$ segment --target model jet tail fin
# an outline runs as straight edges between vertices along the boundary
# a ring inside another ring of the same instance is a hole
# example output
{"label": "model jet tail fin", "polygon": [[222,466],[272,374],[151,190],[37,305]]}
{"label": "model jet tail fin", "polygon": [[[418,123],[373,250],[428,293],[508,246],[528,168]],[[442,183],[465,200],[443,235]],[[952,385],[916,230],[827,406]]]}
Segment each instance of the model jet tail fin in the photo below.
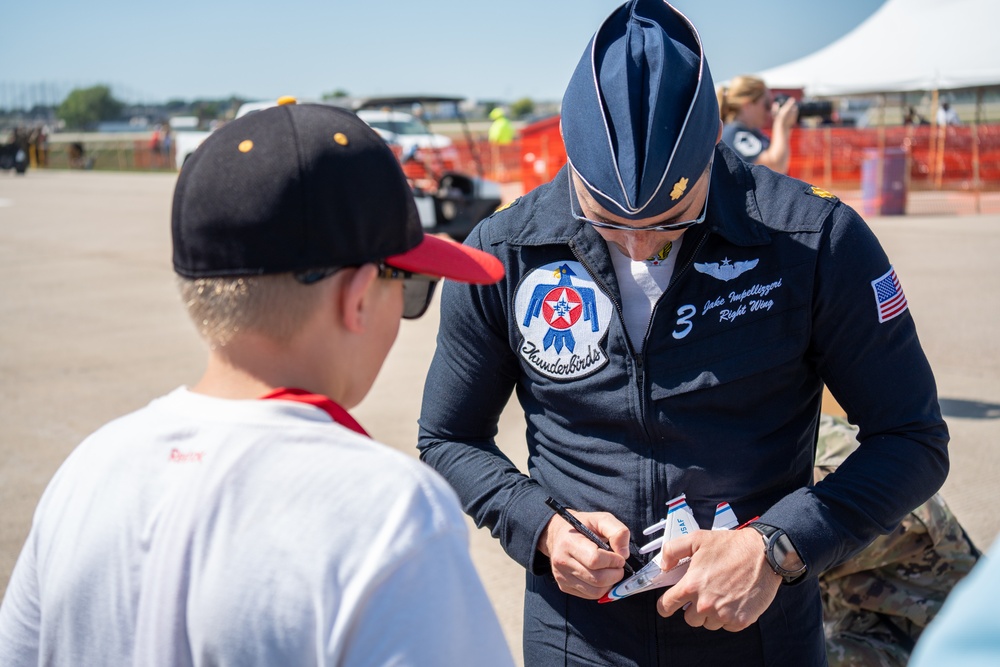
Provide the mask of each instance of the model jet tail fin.
{"label": "model jet tail fin", "polygon": [[642,533],[648,536],[663,529],[664,535],[646,544],[640,549],[640,553],[644,554],[652,552],[671,540],[699,529],[692,512],[686,501],[686,495],[682,494],[667,503],[667,517],[647,528]]}
{"label": "model jet tail fin", "polygon": [[735,528],[739,525],[738,519],[727,501],[717,505],[712,530],[729,530]]}

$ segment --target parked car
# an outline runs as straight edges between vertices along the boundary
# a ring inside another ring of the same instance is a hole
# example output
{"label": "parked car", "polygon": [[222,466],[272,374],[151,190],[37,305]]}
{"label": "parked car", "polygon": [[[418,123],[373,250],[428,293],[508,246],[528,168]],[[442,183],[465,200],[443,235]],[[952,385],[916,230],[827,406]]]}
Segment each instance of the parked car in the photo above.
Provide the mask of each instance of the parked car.
{"label": "parked car", "polygon": [[18,175],[24,175],[29,165],[29,159],[25,140],[19,140],[19,137],[24,137],[18,132],[10,132],[11,136],[4,139],[0,146],[0,169],[7,170],[13,169]]}
{"label": "parked car", "polygon": [[180,170],[191,155],[211,133],[211,130],[200,130],[200,120],[195,116],[177,116],[170,119],[169,124],[170,130],[173,136],[175,161],[176,168]]}
{"label": "parked car", "polygon": [[28,159],[26,151],[19,145],[11,143],[0,145],[0,169],[6,170],[13,169],[17,174],[21,175],[25,174],[28,167]]}
{"label": "parked car", "polygon": [[[417,162],[423,165],[427,178],[410,179],[421,221],[426,232],[447,234],[458,241],[463,241],[478,222],[493,213],[501,202],[500,184],[483,178],[483,168],[460,106],[465,98],[421,95],[415,96],[372,97],[354,101],[352,108],[391,145],[396,144],[405,171],[410,163]],[[475,162],[475,174],[463,173],[458,168],[458,151],[451,138],[434,133],[423,119],[412,112],[422,108],[448,106],[448,118],[457,118],[463,125],[468,152]]]}
{"label": "parked car", "polygon": [[363,108],[356,111],[357,115],[380,134],[388,143],[397,143],[404,152],[417,148],[443,150],[453,146],[452,140],[447,136],[434,133],[424,121],[410,113],[388,109],[375,109]]}

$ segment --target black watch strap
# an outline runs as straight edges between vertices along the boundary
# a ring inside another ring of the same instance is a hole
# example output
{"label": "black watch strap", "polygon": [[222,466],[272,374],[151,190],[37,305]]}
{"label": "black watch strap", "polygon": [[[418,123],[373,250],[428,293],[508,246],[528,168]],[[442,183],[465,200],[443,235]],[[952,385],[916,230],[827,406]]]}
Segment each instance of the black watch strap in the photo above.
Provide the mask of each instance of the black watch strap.
{"label": "black watch strap", "polygon": [[776,527],[758,522],[753,522],[749,526],[761,534],[764,542],[765,557],[772,570],[783,579],[783,583],[789,584],[797,580],[805,573],[807,568],[804,564],[796,570],[791,570],[785,567],[788,555],[795,550],[785,531]]}

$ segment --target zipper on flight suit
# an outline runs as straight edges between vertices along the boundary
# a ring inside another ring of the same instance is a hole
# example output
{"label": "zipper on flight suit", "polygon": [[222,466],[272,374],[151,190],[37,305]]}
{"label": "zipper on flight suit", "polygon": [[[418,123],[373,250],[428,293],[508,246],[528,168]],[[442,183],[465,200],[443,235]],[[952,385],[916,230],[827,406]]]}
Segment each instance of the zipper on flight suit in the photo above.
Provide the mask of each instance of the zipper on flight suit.
{"label": "zipper on flight suit", "polygon": [[[569,246],[576,260],[584,267],[591,278],[612,303],[621,322],[624,322],[624,315],[622,305],[607,284],[598,277],[598,273],[585,260],[578,251],[575,243],[570,242]],[[642,379],[642,361],[641,356],[637,354],[626,331],[624,338],[630,353],[630,357],[636,365],[638,370],[640,392],[637,401],[638,408],[640,412],[640,421],[643,425],[643,429],[649,439],[642,414],[643,410],[643,401],[641,393]],[[636,540],[636,534],[631,534],[630,539],[630,553],[634,555],[639,553],[640,545]],[[647,563],[651,556],[639,556],[640,563]]]}
{"label": "zipper on flight suit", "polygon": [[[645,344],[642,353],[638,353],[626,331],[624,338],[637,372],[637,404],[639,412],[639,418],[651,454],[653,442],[646,420],[647,413],[645,359]],[[612,303],[622,323],[624,323],[624,316],[622,304],[605,282],[599,278],[598,274],[577,249],[576,245],[571,242],[570,247],[576,260],[585,268],[590,276]],[[654,484],[650,494],[652,502],[647,509],[647,518],[650,524],[663,517],[650,518],[657,514],[657,507],[665,507],[667,501],[671,496],[660,499],[656,489],[665,489],[666,481],[664,476],[656,474],[657,467],[651,455],[649,459],[651,469],[649,478]],[[657,308],[664,297],[679,281],[693,263],[696,256],[707,240],[710,230],[705,230],[699,239],[687,262],[680,269],[675,271],[670,283],[653,307],[644,337],[648,335]],[[639,546],[633,534],[630,539],[633,554],[638,553]],[[649,555],[644,558],[645,563],[653,556]]]}
{"label": "zipper on flight suit", "polygon": [[[658,473],[659,469],[650,450],[650,478],[653,482],[654,487],[651,491],[652,505],[649,509],[650,524],[664,517],[666,502],[678,495],[675,491],[667,489],[667,482],[666,477],[662,472]],[[682,267],[675,271],[668,286],[660,296],[652,310],[644,337],[644,342],[648,337],[652,323],[655,318],[656,310],[667,295],[687,272],[693,263],[698,253],[706,242],[711,230],[706,229],[700,236],[686,263]],[[640,409],[643,426],[651,450],[653,445],[653,440],[647,426],[646,417],[648,413],[648,391],[646,385],[646,375],[644,371],[640,374],[641,381],[640,390]],[[637,360],[637,367],[644,368],[645,362],[646,347],[644,344],[641,359]]]}
{"label": "zipper on flight suit", "polygon": [[[645,369],[645,345],[641,354],[637,352],[626,332],[624,338],[637,371],[638,401],[639,417],[649,444],[653,442],[646,424],[646,413],[645,386],[646,380]],[[675,272],[670,283],[656,303],[650,316],[644,336],[648,335],[657,308],[664,297],[679,281],[693,263],[696,256],[706,241],[711,230],[705,230],[698,240],[696,245],[688,260],[680,270]],[[612,303],[620,319],[624,324],[624,315],[622,305],[607,284],[598,277],[598,273],[588,264],[578,251],[575,243],[570,242],[570,247],[576,260],[585,268],[590,276]]]}

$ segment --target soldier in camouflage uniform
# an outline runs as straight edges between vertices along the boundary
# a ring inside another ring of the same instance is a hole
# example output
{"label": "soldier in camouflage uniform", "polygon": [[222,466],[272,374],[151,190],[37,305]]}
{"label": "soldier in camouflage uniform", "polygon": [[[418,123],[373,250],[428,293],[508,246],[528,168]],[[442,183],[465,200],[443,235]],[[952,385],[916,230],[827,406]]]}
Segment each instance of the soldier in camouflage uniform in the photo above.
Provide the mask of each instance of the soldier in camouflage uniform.
{"label": "soldier in camouflage uniform", "polygon": [[[916,639],[937,613],[954,585],[970,571],[980,554],[941,497],[936,494],[909,514],[892,533],[876,538],[868,547],[846,562],[823,573],[819,579],[823,603],[829,667],[905,667]],[[815,466],[816,482],[832,473],[858,445],[856,428],[843,418],[823,415],[821,419]]]}

